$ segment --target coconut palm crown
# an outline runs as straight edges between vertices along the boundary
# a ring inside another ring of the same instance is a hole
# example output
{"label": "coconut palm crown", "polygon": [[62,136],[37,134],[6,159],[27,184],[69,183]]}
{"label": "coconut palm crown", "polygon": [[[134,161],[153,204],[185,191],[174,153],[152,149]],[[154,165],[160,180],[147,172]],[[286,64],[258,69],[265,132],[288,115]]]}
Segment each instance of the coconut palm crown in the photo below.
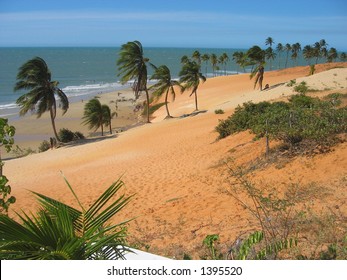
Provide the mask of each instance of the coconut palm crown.
{"label": "coconut palm crown", "polygon": [[172,79],[170,70],[166,65],[162,65],[157,68],[155,68],[155,71],[151,78],[157,80],[157,81],[154,85],[149,88],[153,90],[154,90],[153,95],[158,98],[163,94],[165,93],[165,103],[167,115],[166,119],[167,118],[171,118],[172,116],[170,114],[168,107],[168,97],[169,93],[171,94],[173,102],[175,99],[176,94],[175,91],[175,86],[179,88],[180,88],[181,92],[183,89],[181,85],[178,81]]}
{"label": "coconut palm crown", "polygon": [[59,142],[59,138],[56,129],[55,122],[57,106],[61,108],[64,115],[69,107],[69,102],[67,97],[63,91],[58,87],[59,81],[51,81],[51,72],[43,59],[39,57],[35,57],[22,65],[19,69],[17,76],[17,82],[14,89],[15,91],[22,90],[26,90],[28,92],[19,97],[16,102],[20,107],[20,116],[24,115],[29,111],[33,112],[39,117],[49,110],[54,134]]}
{"label": "coconut palm crown", "polygon": [[119,54],[119,58],[117,62],[119,72],[118,76],[121,76],[121,83],[125,84],[131,80],[134,80],[133,88],[135,93],[135,98],[138,99],[140,91],[145,91],[146,93],[147,119],[147,122],[150,122],[149,117],[149,96],[147,86],[147,64],[149,63],[149,59],[144,57],[143,49],[142,44],[138,41],[133,41],[122,45]]}

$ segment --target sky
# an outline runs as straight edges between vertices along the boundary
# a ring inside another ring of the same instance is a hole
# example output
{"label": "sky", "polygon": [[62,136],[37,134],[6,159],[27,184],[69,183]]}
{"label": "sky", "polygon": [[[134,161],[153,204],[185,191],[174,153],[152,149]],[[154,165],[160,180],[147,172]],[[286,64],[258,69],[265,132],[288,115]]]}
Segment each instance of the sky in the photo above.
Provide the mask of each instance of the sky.
{"label": "sky", "polygon": [[143,46],[154,47],[239,48],[248,48],[254,45],[265,47],[265,39],[269,37],[273,38],[274,43],[291,44],[298,42],[302,45],[312,44],[324,38],[329,45],[341,51],[347,51],[347,0],[294,0],[286,1],[276,0],[272,1],[232,0],[174,0],[42,0],[0,0],[0,47],[73,46],[119,46],[129,41],[140,40]]}

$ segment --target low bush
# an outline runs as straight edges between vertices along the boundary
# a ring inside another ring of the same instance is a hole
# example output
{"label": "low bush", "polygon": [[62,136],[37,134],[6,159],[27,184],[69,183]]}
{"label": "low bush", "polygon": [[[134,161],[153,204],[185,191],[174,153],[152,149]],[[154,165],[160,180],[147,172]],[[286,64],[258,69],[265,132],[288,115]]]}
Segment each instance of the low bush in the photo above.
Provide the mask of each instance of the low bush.
{"label": "low bush", "polygon": [[39,145],[38,149],[39,153],[44,152],[50,149],[51,145],[50,145],[49,141],[45,140]]}
{"label": "low bush", "polygon": [[217,109],[213,112],[215,112],[215,114],[224,114],[224,111],[221,109]]}
{"label": "low bush", "polygon": [[334,144],[336,139],[337,134],[347,132],[347,107],[336,108],[331,102],[314,98],[299,94],[290,98],[289,103],[281,102],[270,103],[268,102],[263,102],[256,104],[250,102],[238,107],[233,115],[229,116],[226,120],[220,121],[216,128],[220,139],[241,131],[249,130],[256,135],[257,138],[265,137],[269,140],[272,139],[281,141],[285,144],[292,148],[304,140],[313,141],[315,145],[309,145],[312,146],[319,145],[330,146]]}
{"label": "low bush", "polygon": [[66,143],[77,140],[85,138],[83,134],[80,132],[72,132],[71,130],[64,128],[59,131],[58,135],[61,142]]}
{"label": "low bush", "polygon": [[305,81],[302,81],[298,86],[297,84],[294,88],[294,91],[302,94],[305,94],[308,90],[309,89]]}

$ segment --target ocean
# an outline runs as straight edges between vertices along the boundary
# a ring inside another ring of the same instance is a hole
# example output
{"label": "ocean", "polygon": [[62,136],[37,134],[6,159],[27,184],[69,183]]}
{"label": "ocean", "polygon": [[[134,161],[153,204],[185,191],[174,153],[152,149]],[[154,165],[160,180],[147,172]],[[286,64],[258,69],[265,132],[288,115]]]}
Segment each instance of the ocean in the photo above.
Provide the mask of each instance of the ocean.
{"label": "ocean", "polygon": [[[14,48],[0,48],[0,117],[9,117],[18,114],[18,108],[16,104],[17,98],[25,92],[14,92],[13,89],[16,82],[16,77],[19,67],[27,61],[34,57],[38,56],[44,59],[52,73],[52,80],[59,81],[59,86],[67,95],[71,101],[85,99],[99,93],[105,93],[119,90],[130,85],[120,85],[119,80],[116,63],[120,48],[104,47],[57,47],[23,48],[18,47]],[[226,51],[230,59],[226,65],[226,74],[236,74],[240,69],[231,58],[234,51],[246,51],[238,49],[204,49],[182,48],[144,48],[144,56],[149,58],[151,63],[157,66],[166,65],[170,68],[173,77],[178,79],[178,74],[181,68],[181,57],[185,55],[190,56],[196,49],[202,54],[207,53],[209,54],[214,53],[219,56]],[[202,63],[202,72],[208,77],[213,76],[211,65]],[[274,69],[278,68],[278,59],[272,63]],[[224,74],[224,66],[220,66],[219,75]],[[301,60],[298,65],[303,65],[307,62]],[[153,70],[149,67],[149,75],[153,74]],[[284,54],[282,54],[282,67],[284,64]],[[288,66],[292,65],[290,60]]]}

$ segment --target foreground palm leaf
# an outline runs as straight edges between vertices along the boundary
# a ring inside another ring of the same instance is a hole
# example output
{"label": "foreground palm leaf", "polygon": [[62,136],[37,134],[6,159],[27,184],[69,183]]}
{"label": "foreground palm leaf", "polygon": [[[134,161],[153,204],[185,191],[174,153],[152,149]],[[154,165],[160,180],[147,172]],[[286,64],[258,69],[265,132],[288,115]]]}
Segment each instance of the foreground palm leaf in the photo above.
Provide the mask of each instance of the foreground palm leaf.
{"label": "foreground palm leaf", "polygon": [[59,142],[59,138],[56,130],[55,123],[57,104],[56,97],[59,102],[58,106],[63,110],[63,115],[69,109],[69,102],[67,97],[63,91],[58,86],[59,82],[51,80],[51,73],[45,61],[39,57],[35,57],[22,65],[19,69],[17,76],[17,82],[14,89],[15,91],[22,90],[29,90],[29,91],[17,99],[16,103],[21,107],[20,115],[24,115],[29,111],[34,111],[38,118],[44,113],[48,111],[50,112],[51,121],[54,133]]}
{"label": "foreground palm leaf", "polygon": [[80,207],[80,210],[76,209],[56,200],[35,192],[33,192],[37,197],[40,204],[40,209],[35,216],[30,216],[23,212],[22,214],[17,213],[20,223],[5,215],[0,215],[0,259],[39,259],[43,260],[56,259],[77,259],[81,260],[90,259],[115,259],[124,258],[123,253],[129,249],[124,248],[125,243],[126,231],[125,226],[130,220],[111,225],[107,222],[126,206],[131,198],[124,195],[119,196],[115,201],[110,201],[125,184],[120,180],[115,182],[87,209],[83,207],[74,191],[66,179],[66,183]]}

